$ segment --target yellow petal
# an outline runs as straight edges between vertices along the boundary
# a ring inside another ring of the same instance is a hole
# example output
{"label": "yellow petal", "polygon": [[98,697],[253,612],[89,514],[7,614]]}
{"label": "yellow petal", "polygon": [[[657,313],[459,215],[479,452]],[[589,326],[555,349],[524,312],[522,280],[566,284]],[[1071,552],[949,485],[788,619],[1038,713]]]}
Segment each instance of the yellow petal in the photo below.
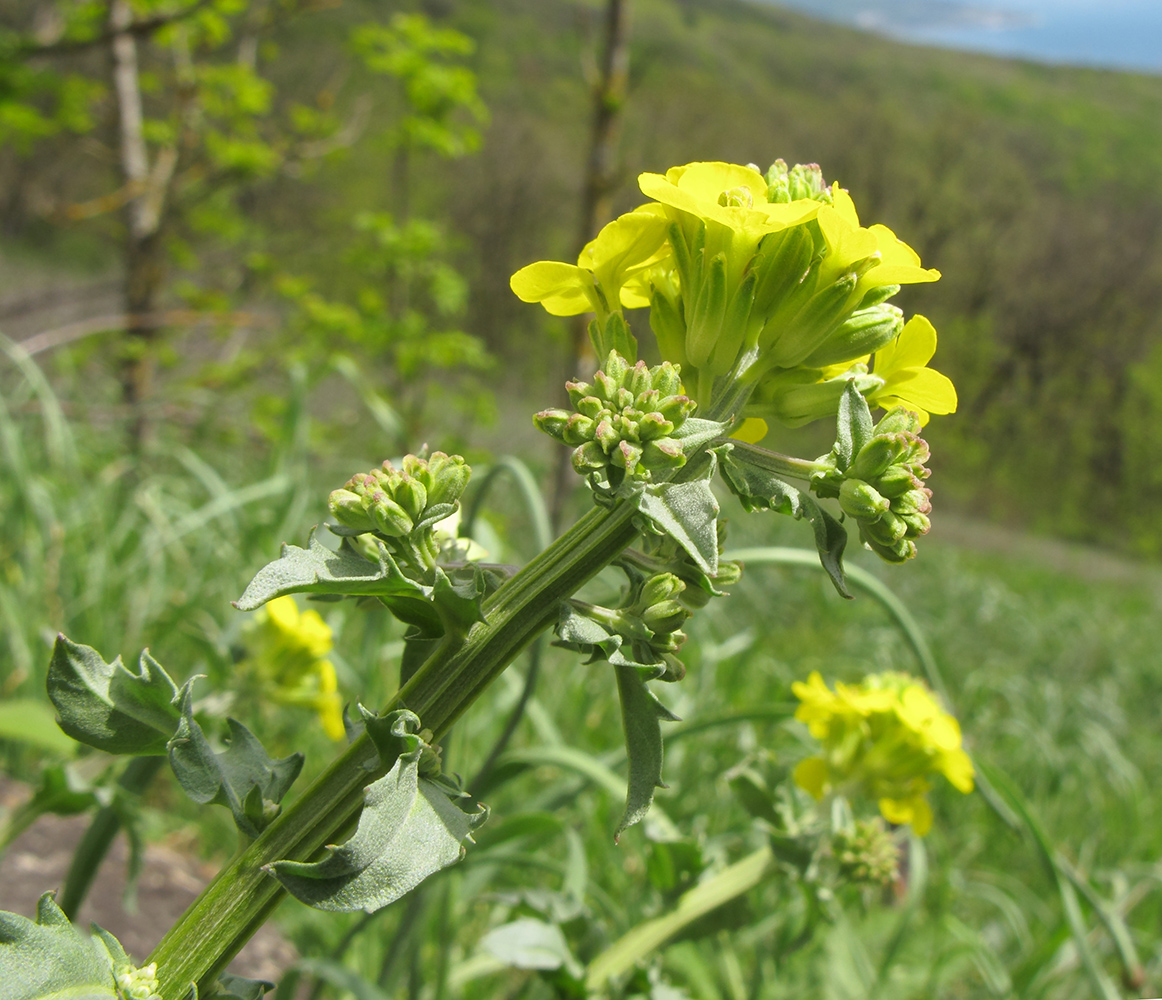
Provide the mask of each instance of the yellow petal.
{"label": "yellow petal", "polygon": [[[882,392],[891,394],[904,401],[903,405],[910,409],[920,408],[931,413],[944,414],[956,412],[958,400],[955,387],[948,377],[930,368],[908,368],[893,372],[886,380]],[[878,394],[873,392],[869,398],[878,403]]]}
{"label": "yellow petal", "polygon": [[510,287],[522,301],[533,303],[539,302],[553,315],[564,316],[577,315],[594,309],[593,277],[590,272],[578,266],[556,261],[539,261],[520,269],[510,278]]}
{"label": "yellow petal", "polygon": [[965,794],[972,792],[974,787],[974,768],[968,754],[959,749],[943,756],[940,768],[941,772],[957,790]]}
{"label": "yellow petal", "polygon": [[937,270],[902,264],[880,264],[869,271],[860,279],[859,286],[860,291],[887,285],[933,282],[940,279],[941,273]]}
{"label": "yellow petal", "polygon": [[579,266],[596,272],[606,268],[621,270],[634,267],[656,255],[665,242],[669,221],[660,206],[647,205],[635,211],[624,214],[603,227],[597,237],[586,246],[578,260]]}
{"label": "yellow petal", "polygon": [[314,657],[320,657],[326,654],[333,646],[333,633],[323,620],[317,611],[311,609],[301,613],[295,635],[297,642]]}
{"label": "yellow petal", "polygon": [[813,757],[804,759],[797,764],[793,773],[793,781],[817,800],[822,799],[827,781],[827,764],[822,758]]}
{"label": "yellow petal", "polygon": [[280,632],[293,632],[298,623],[299,615],[297,605],[293,597],[286,595],[268,602],[265,608],[269,620]]}
{"label": "yellow petal", "polygon": [[840,188],[838,182],[834,182],[832,188],[833,204],[835,209],[845,221],[855,228],[859,226],[859,217],[853,200],[848,192],[844,189]]}
{"label": "yellow petal", "polygon": [[828,245],[828,254],[824,262],[824,268],[830,273],[839,274],[854,263],[878,251],[878,242],[871,232],[850,223],[841,212],[831,206],[821,205],[816,217]]}
{"label": "yellow petal", "polygon": [[763,419],[754,417],[745,419],[741,425],[731,434],[731,438],[749,443],[756,443],[764,438],[768,432],[768,425]]}
{"label": "yellow petal", "polygon": [[926,317],[915,315],[905,325],[895,341],[876,351],[873,369],[874,374],[887,379],[893,371],[904,368],[920,368],[927,364],[934,354],[937,346],[937,336],[934,327]]}

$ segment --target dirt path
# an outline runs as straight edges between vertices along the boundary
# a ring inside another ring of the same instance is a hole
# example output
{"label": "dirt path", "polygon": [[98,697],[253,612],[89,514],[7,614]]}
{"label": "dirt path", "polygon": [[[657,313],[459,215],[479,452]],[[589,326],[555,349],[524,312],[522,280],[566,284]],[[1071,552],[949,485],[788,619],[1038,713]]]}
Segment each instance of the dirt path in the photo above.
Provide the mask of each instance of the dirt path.
{"label": "dirt path", "polygon": [[[116,935],[131,956],[141,961],[214,875],[215,868],[161,843],[146,845],[143,870],[137,887],[136,906],[131,913],[123,904],[127,856],[125,838],[119,835],[81,910],[78,923],[85,928],[93,921]],[[87,825],[87,817],[43,816],[14,842],[0,861],[0,908],[34,918],[37,901],[43,893],[61,887],[74,849]],[[278,982],[284,970],[298,958],[293,948],[269,923],[260,930],[229,968],[238,975]],[[0,805],[8,809],[28,796],[28,787],[0,777]]]}

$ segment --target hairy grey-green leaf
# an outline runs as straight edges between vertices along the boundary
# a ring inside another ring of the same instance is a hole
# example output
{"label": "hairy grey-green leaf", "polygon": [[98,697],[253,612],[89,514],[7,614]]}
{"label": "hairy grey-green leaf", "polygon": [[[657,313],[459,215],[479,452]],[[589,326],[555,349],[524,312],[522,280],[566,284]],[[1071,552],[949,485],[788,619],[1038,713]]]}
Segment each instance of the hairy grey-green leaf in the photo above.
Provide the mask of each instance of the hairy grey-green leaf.
{"label": "hairy grey-green leaf", "polygon": [[840,470],[846,470],[873,435],[873,423],[867,401],[855,386],[855,382],[852,380],[847,383],[839,403],[837,419],[837,436],[835,446],[835,453],[838,460]]}
{"label": "hairy grey-green leaf", "polygon": [[430,875],[460,859],[472,830],[486,818],[487,810],[482,807],[470,814],[458,808],[442,785],[419,776],[423,745],[399,757],[389,773],[365,789],[364,805],[355,834],[344,845],[327,847],[328,855],[318,862],[276,861],[267,868],[298,900],[321,910],[374,912],[401,897]]}
{"label": "hairy grey-green leaf", "polygon": [[306,549],[291,545],[284,545],[279,559],[266,565],[254,577],[234,606],[243,611],[254,610],[276,597],[296,593],[390,597],[427,597],[427,590],[405,576],[381,542],[378,548],[378,561],[372,562],[358,553],[348,539],[344,538],[338,550],[332,551],[316,540],[313,531]]}
{"label": "hairy grey-green leaf", "polygon": [[672,437],[681,441],[684,454],[691,456],[709,442],[725,434],[730,424],[692,417],[686,420],[672,433]]}
{"label": "hairy grey-green leaf", "polygon": [[0,912],[0,1000],[113,1000],[117,998],[110,955],[105,946],[95,942],[69,922],[49,893],[39,899],[36,922],[13,913]]}
{"label": "hairy grey-green leaf", "polygon": [[301,770],[304,755],[296,753],[279,760],[270,759],[258,739],[244,726],[232,718],[227,720],[231,735],[226,749],[219,754],[214,751],[193,715],[191,685],[187,684],[182,691],[182,712],[179,727],[169,743],[170,764],[183,790],[198,804],[214,803],[228,806],[240,830],[248,836],[257,837],[278,811],[273,807],[282,799]]}
{"label": "hairy grey-green leaf", "polygon": [[663,746],[660,721],[679,721],[648,689],[638,670],[634,667],[615,666],[620,698],[629,769],[626,806],[625,811],[615,833],[615,841],[623,831],[643,819],[651,806],[656,788],[666,786],[662,780]]}
{"label": "hairy grey-green leaf", "polygon": [[128,671],[119,657],[107,664],[94,648],[75,643],[60,634],[55,643],[47,678],[48,695],[57,711],[59,727],[74,740],[113,754],[162,755],[179,722],[178,689],[164,669],[145,651],[141,654],[138,673]]}
{"label": "hairy grey-green leaf", "polygon": [[268,981],[245,978],[228,973],[222,973],[218,978],[212,998],[220,998],[220,1000],[261,1000],[265,993],[274,988],[274,984]]}
{"label": "hairy grey-green leaf", "polygon": [[716,576],[718,564],[717,518],[719,505],[710,487],[709,477],[686,483],[665,483],[646,486],[637,499],[639,510],[651,520],[657,528],[674,538],[687,552],[698,567],[711,576]]}
{"label": "hairy grey-green leaf", "polygon": [[479,942],[480,949],[506,965],[518,969],[550,971],[564,967],[575,975],[579,975],[580,969],[570,950],[563,934],[557,925],[532,918],[523,918],[490,930]]}
{"label": "hairy grey-green leaf", "polygon": [[847,540],[847,534],[841,523],[826,511],[813,496],[790,485],[772,472],[745,460],[746,453],[735,449],[728,443],[714,449],[723,479],[748,511],[767,509],[808,521],[811,525],[821,564],[839,593],[846,598],[851,598],[843,572],[842,559]]}

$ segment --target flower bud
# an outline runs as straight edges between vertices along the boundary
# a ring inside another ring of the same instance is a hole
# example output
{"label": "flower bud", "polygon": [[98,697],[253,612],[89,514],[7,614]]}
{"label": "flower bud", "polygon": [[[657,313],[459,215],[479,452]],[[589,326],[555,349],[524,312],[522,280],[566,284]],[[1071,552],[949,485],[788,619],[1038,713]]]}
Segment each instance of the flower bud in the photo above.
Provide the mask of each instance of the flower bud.
{"label": "flower bud", "polygon": [[610,351],[603,372],[598,372],[595,378],[604,375],[611,388],[611,393],[606,395],[606,399],[614,399],[612,392],[625,385],[627,377],[632,370],[629,362],[616,351]]}
{"label": "flower bud", "polygon": [[368,506],[368,512],[374,522],[377,531],[388,537],[401,537],[410,533],[414,525],[413,520],[400,505],[382,493],[377,492],[370,499]]}
{"label": "flower bud", "polygon": [[339,523],[351,528],[362,531],[369,531],[374,530],[374,523],[367,513],[361,497],[347,489],[340,489],[332,492],[329,497],[328,504],[331,513]]}
{"label": "flower bud", "polygon": [[869,821],[857,820],[852,830],[837,832],[833,837],[831,846],[841,878],[854,884],[878,887],[891,885],[898,876],[900,853],[893,837],[878,816]]}
{"label": "flower bud", "polygon": [[573,413],[569,418],[560,439],[566,444],[576,446],[593,439],[596,427],[596,423],[591,419],[579,413]]}
{"label": "flower bud", "polygon": [[624,469],[628,475],[633,475],[643,455],[643,449],[639,446],[623,439],[611,453],[610,458],[612,464],[616,467]]}
{"label": "flower bud", "polygon": [[877,492],[870,484],[858,479],[845,479],[840,489],[839,501],[842,511],[860,521],[876,522],[891,509],[890,501]]}
{"label": "flower bud", "polygon": [[608,459],[600,444],[595,441],[590,441],[574,450],[571,460],[575,471],[582,475],[586,475],[604,469],[608,463]]}
{"label": "flower bud", "polygon": [[894,306],[885,304],[853,312],[803,363],[808,366],[820,368],[869,355],[897,338],[904,326],[903,311]]}
{"label": "flower bud", "polygon": [[594,439],[607,454],[611,453],[620,441],[621,437],[614,425],[612,418],[606,417],[597,423],[594,432]]}
{"label": "flower bud", "polygon": [[569,424],[571,417],[575,415],[560,409],[548,409],[534,415],[534,424],[538,429],[559,441],[565,441],[565,431]]}
{"label": "flower bud", "polygon": [[682,393],[682,387],[680,377],[680,366],[672,364],[668,361],[664,362],[652,370],[651,375],[652,388],[658,392],[662,397],[674,396]]}
{"label": "flower bud", "polygon": [[685,590],[685,584],[675,575],[671,573],[660,573],[649,578],[643,585],[637,601],[638,606],[646,607],[675,598]]}
{"label": "flower bud", "polygon": [[395,492],[395,502],[406,512],[413,522],[421,520],[427,501],[427,491],[419,477],[406,474]]}
{"label": "flower bud", "polygon": [[574,408],[578,408],[581,401],[587,397],[595,397],[596,390],[593,384],[577,380],[579,381],[567,381],[565,386],[571,402]]}
{"label": "flower bud", "polygon": [[674,429],[673,421],[668,420],[658,412],[645,413],[638,422],[638,433],[640,441],[649,441],[665,437],[672,433]]}
{"label": "flower bud", "polygon": [[641,464],[647,469],[675,469],[684,466],[686,462],[686,458],[680,442],[675,439],[666,437],[660,439],[648,441],[643,445]]}
{"label": "flower bud", "polygon": [[450,455],[437,451],[430,457],[428,464],[431,481],[427,488],[427,503],[429,507],[439,504],[457,502],[462,495],[471,476],[471,468],[462,456]]}

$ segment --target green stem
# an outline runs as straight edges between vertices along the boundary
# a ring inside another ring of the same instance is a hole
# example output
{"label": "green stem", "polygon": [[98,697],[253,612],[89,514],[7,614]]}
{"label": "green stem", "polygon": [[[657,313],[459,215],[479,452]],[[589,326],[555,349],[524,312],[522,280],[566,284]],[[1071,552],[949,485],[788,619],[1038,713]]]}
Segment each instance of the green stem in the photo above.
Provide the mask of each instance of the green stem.
{"label": "green stem", "polygon": [[[183,1000],[193,982],[205,993],[218,974],[281,901],[282,889],[262,869],[278,859],[308,860],[326,844],[334,842],[350,829],[361,807],[363,787],[387,771],[385,767],[369,773],[365,764],[374,754],[366,735],[359,737],[254,843],[226,866],[166,934],[147,960],[158,964],[162,1000]],[[485,621],[477,624],[466,637],[446,639],[386,707],[388,711],[402,706],[414,711],[439,739],[534,637],[556,620],[559,604],[615,558],[636,536],[633,505],[620,503],[610,509],[594,509],[494,593],[484,605]]]}
{"label": "green stem", "polygon": [[[75,920],[78,912],[116,835],[122,827],[122,815],[115,802],[98,810],[75,850],[58,904],[69,920]],[[148,787],[167,759],[161,756],[135,757],[125,769],[118,782],[118,791],[138,795]]]}
{"label": "green stem", "polygon": [[740,456],[744,455],[748,464],[780,476],[790,477],[808,481],[814,473],[824,470],[826,466],[821,463],[784,455],[753,444],[736,440],[729,441]]}

